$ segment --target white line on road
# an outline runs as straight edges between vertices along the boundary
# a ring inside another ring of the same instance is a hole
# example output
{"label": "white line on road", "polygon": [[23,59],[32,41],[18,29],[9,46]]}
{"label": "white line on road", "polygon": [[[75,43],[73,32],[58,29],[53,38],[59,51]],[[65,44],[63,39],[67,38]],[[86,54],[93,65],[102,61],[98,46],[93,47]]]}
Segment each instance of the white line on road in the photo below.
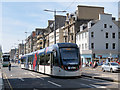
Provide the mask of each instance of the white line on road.
{"label": "white line on road", "polygon": [[87,87],[93,88],[93,86],[91,86],[84,84],[79,84]]}
{"label": "white line on road", "polygon": [[43,80],[45,79],[38,76],[35,76],[41,79],[42,80]]}
{"label": "white line on road", "polygon": [[23,78],[17,78],[20,79],[21,81],[25,81],[24,80]]}
{"label": "white line on road", "polygon": [[55,83],[50,81],[47,81],[50,83],[59,87],[61,87],[61,85]]}
{"label": "white line on road", "polygon": [[80,78],[82,79],[90,81],[95,82],[101,81],[108,82],[108,81],[100,79],[95,79],[94,77],[94,81],[92,78],[84,77],[85,78]]}
{"label": "white line on road", "polygon": [[90,84],[90,85],[95,87],[98,88],[107,88],[105,86],[95,85]]}
{"label": "white line on road", "polygon": [[32,73],[29,73],[33,76],[36,76]]}

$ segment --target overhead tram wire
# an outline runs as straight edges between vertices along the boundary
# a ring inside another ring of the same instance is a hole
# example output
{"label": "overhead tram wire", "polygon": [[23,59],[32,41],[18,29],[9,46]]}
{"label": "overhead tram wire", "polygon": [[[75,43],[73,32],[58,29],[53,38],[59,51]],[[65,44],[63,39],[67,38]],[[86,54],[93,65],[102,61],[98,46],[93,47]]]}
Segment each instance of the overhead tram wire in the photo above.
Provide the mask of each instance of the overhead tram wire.
{"label": "overhead tram wire", "polygon": [[68,8],[72,6],[72,4],[74,4],[76,0],[74,0],[69,4],[70,5],[66,7],[64,11],[67,11]]}

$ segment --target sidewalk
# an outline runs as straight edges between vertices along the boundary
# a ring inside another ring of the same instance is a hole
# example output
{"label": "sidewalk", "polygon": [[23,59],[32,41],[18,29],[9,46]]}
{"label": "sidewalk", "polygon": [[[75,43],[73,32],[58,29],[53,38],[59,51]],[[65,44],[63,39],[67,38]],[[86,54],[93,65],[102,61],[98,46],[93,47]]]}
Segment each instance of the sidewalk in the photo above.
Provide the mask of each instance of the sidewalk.
{"label": "sidewalk", "polygon": [[1,68],[2,68],[0,63],[0,90],[2,90],[3,85],[2,74]]}
{"label": "sidewalk", "polygon": [[106,80],[114,82],[120,82],[120,76],[119,78],[120,74],[120,73],[115,73],[107,72],[103,72],[101,69],[101,67],[96,67],[98,68],[93,69],[89,67],[82,67],[82,76],[90,77],[93,78]]}

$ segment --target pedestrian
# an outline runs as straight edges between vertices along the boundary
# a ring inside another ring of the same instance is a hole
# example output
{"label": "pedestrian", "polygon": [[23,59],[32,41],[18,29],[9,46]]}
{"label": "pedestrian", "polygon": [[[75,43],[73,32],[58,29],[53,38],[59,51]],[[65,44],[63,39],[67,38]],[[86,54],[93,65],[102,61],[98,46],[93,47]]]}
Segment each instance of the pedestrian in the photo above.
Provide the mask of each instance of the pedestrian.
{"label": "pedestrian", "polygon": [[10,72],[11,70],[11,63],[9,61],[8,68]]}

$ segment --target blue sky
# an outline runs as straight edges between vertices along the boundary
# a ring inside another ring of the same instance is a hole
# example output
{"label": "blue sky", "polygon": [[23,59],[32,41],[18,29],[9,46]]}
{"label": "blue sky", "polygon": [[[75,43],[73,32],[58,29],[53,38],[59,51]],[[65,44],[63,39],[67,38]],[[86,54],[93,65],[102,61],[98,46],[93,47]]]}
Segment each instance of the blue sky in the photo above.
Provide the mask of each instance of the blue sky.
{"label": "blue sky", "polygon": [[[3,52],[7,52],[11,50],[9,49],[12,48],[17,47],[17,45],[15,45],[23,41],[20,40],[25,40],[26,36],[25,32],[32,32],[36,28],[38,27],[43,28],[47,27],[47,24],[48,20],[53,19],[53,13],[49,12],[42,11],[45,9],[55,10],[65,10],[70,13],[76,12],[75,11],[78,5],[85,5],[96,6],[100,6],[105,8],[105,12],[108,13],[112,14],[114,17],[118,18],[118,3],[116,2],[78,2],[78,1],[76,2],[42,2],[4,2],[0,3],[0,7],[2,4],[2,16],[0,16],[0,19],[2,19],[2,33],[1,35],[0,33],[0,38],[2,34],[2,40],[1,39],[0,43],[2,46]],[[64,15],[67,13],[56,13],[60,15]],[[28,33],[27,36],[31,34],[29,33]]]}

